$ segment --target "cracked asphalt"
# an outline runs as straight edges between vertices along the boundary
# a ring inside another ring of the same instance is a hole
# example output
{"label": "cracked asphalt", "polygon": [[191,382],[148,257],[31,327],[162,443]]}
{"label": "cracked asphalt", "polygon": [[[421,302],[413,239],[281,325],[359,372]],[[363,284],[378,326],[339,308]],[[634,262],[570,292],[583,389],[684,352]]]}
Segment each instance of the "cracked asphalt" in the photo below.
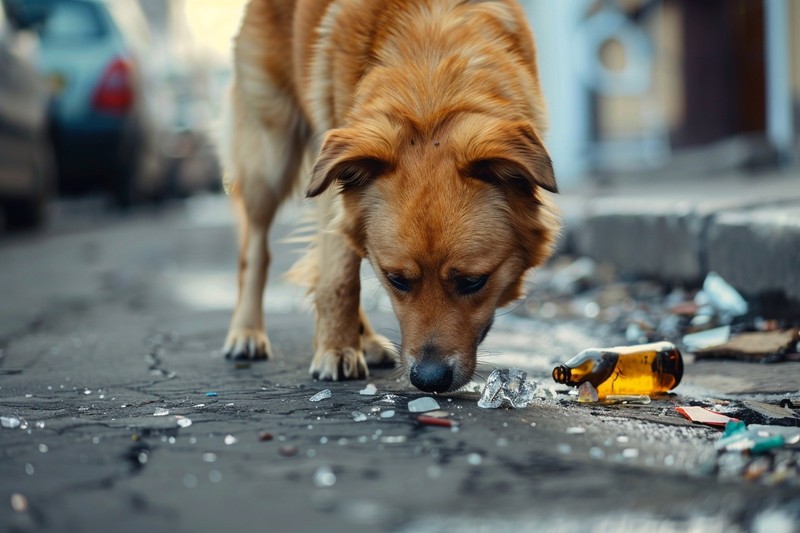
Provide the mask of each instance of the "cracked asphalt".
{"label": "cracked asphalt", "polygon": [[[294,207],[282,212],[273,232],[273,263],[266,303],[267,324],[276,359],[247,365],[225,360],[219,353],[235,297],[235,239],[226,198],[211,196],[121,216],[88,201],[60,204],[51,228],[41,234],[3,236],[0,246],[0,415],[20,419],[21,428],[0,428],[0,531],[47,531],[403,531],[796,531],[800,522],[800,484],[796,478],[779,483],[745,480],[721,468],[712,445],[720,431],[690,423],[674,412],[674,405],[707,405],[751,399],[774,401],[800,391],[798,363],[769,365],[708,361],[687,364],[684,381],[675,393],[643,406],[580,405],[562,390],[554,400],[539,400],[524,410],[480,410],[474,390],[435,398],[458,424],[457,430],[420,425],[405,405],[419,396],[394,369],[373,370],[368,382],[377,385],[376,396],[359,395],[366,382],[319,383],[308,378],[313,320],[301,291],[282,282],[278,274],[294,261],[293,247],[276,241],[288,235],[299,216]],[[553,364],[589,346],[615,345],[623,341],[601,325],[585,322],[536,321],[502,310],[480,353],[483,378],[493,367],[523,367],[545,387]],[[379,332],[399,341],[395,320],[373,276],[364,271],[364,303]],[[331,398],[311,403],[310,396],[328,387]],[[361,412],[367,419],[356,422],[353,412]]]}

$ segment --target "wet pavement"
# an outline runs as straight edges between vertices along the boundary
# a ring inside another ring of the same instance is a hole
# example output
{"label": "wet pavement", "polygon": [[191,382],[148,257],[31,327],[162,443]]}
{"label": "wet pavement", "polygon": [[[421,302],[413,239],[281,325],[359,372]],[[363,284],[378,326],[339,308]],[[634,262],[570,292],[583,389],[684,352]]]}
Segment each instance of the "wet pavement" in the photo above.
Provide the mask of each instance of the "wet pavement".
{"label": "wet pavement", "polygon": [[[117,216],[83,204],[61,204],[54,227],[41,235],[3,237],[0,247],[0,415],[20,420],[20,428],[0,428],[0,531],[275,531],[433,531],[474,530],[511,531],[620,531],[654,529],[661,531],[796,531],[800,520],[800,482],[796,473],[796,453],[772,459],[795,473],[742,475],[751,459],[714,451],[721,430],[691,423],[673,409],[678,405],[698,405],[740,414],[744,400],[772,403],[800,396],[800,363],[757,364],[722,360],[688,361],[679,389],[646,405],[580,405],[548,378],[553,366],[587,347],[626,344],[624,332],[591,318],[502,310],[479,355],[483,380],[495,368],[519,367],[555,394],[554,399],[537,399],[524,409],[480,409],[477,389],[435,398],[455,428],[422,425],[406,404],[420,396],[395,369],[373,370],[367,382],[318,383],[308,377],[313,319],[299,289],[285,284],[278,276],[295,259],[291,246],[277,243],[265,308],[275,360],[238,365],[218,354],[235,297],[235,241],[226,199],[207,196],[162,209]],[[373,275],[365,270],[364,303],[378,331],[397,341],[397,325]],[[298,212],[292,208],[280,214],[273,240],[288,235]],[[313,403],[308,399],[327,388],[331,397]],[[375,384],[376,395],[359,394],[368,382]]]}

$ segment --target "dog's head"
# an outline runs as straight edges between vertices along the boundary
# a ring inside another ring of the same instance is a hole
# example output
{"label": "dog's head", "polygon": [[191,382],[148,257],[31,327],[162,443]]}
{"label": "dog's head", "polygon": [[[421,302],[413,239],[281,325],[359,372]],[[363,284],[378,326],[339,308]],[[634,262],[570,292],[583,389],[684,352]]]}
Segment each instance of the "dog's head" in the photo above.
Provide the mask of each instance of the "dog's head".
{"label": "dog's head", "polygon": [[521,296],[524,272],[548,258],[558,227],[558,219],[543,189],[557,192],[551,161],[533,126],[525,121],[503,120],[476,114],[458,116],[429,134],[385,121],[329,131],[316,163],[307,193],[314,197],[335,183],[339,187],[344,209],[339,227],[359,253],[368,259],[389,293],[401,327],[402,357],[412,383],[422,391],[454,391],[468,383],[475,370],[477,348],[492,325],[495,309]]}

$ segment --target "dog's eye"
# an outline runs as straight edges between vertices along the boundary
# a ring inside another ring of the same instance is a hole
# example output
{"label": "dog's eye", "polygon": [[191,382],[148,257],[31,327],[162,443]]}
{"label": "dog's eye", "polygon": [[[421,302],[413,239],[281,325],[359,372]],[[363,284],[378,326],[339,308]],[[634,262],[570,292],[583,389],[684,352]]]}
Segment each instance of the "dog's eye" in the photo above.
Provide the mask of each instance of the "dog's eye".
{"label": "dog's eye", "polygon": [[477,293],[484,287],[488,279],[488,275],[484,275],[482,276],[472,276],[457,278],[455,280],[456,289],[458,293],[465,296]]}
{"label": "dog's eye", "polygon": [[411,282],[406,278],[400,275],[390,273],[386,273],[386,277],[389,282],[396,290],[401,292],[406,293],[411,291]]}

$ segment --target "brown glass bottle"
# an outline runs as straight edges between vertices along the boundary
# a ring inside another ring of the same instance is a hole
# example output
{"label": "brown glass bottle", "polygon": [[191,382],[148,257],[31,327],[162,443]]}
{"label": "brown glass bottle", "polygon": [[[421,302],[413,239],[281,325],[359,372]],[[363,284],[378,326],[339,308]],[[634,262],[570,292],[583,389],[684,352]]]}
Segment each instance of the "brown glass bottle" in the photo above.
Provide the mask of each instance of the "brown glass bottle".
{"label": "brown glass bottle", "polygon": [[667,342],[660,342],[634,346],[606,348],[591,348],[581,352],[565,363],[553,369],[552,375],[555,382],[577,387],[587,381],[594,386],[600,400],[609,395],[648,395],[662,393],[673,389],[680,383],[683,372],[683,363],[681,354],[674,344]]}

